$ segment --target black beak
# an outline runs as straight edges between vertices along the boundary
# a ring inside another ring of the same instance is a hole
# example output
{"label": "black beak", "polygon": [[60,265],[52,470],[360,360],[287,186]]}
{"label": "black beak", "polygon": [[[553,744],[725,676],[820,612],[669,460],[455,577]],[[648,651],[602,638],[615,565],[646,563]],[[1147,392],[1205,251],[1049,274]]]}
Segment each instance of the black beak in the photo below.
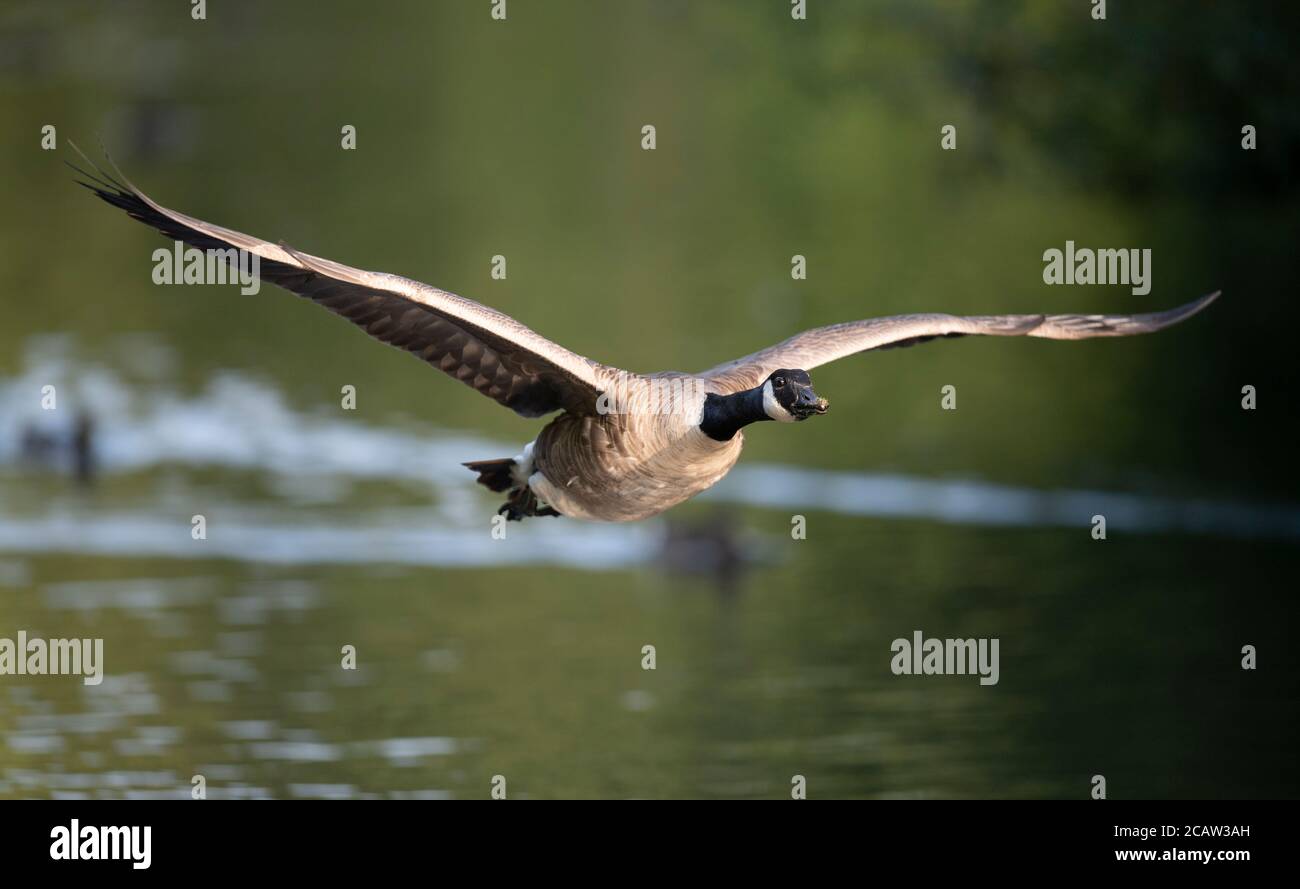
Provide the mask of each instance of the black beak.
{"label": "black beak", "polygon": [[827,400],[816,395],[811,387],[806,387],[799,390],[796,400],[791,412],[800,420],[804,419],[815,414],[825,414],[829,407]]}

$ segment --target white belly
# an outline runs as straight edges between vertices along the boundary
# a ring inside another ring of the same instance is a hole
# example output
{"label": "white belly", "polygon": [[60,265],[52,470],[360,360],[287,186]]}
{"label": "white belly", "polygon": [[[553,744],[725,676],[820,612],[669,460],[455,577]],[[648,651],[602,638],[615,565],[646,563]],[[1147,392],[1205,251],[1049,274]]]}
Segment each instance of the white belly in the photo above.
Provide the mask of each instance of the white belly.
{"label": "white belly", "polygon": [[617,458],[596,461],[599,471],[585,472],[582,461],[541,461],[541,466],[529,476],[529,485],[539,498],[565,516],[597,521],[633,521],[658,514],[710,488],[727,473],[739,458],[743,442],[739,433],[729,442],[717,442],[695,429],[690,429],[669,447],[649,449],[644,459]]}

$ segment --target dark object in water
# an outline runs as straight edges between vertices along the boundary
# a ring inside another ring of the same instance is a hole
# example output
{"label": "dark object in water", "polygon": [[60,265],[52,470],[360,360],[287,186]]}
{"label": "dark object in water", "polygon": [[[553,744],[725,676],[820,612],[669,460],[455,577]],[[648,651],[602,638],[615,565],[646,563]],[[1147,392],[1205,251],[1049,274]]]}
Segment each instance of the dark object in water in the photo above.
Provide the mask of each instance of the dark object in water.
{"label": "dark object in water", "polygon": [[94,453],[94,421],[87,411],[79,411],[74,420],[72,428],[66,431],[43,429],[32,423],[23,428],[20,438],[20,453],[22,460],[30,466],[46,470],[58,471],[69,467],[78,483],[87,487],[94,483],[97,465]]}
{"label": "dark object in water", "polygon": [[744,576],[751,563],[758,561],[755,554],[747,547],[732,515],[720,509],[701,521],[669,521],[657,563],[669,574],[705,577],[712,581],[721,595],[729,598],[739,593]]}

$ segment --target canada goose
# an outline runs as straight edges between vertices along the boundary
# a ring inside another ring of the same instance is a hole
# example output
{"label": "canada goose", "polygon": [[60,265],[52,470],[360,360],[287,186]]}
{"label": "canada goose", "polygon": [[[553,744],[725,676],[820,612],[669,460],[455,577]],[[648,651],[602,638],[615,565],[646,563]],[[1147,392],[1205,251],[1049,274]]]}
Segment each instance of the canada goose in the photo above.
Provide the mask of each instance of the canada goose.
{"label": "canada goose", "polygon": [[174,239],[201,250],[244,250],[260,258],[260,277],[307,298],[352,321],[374,337],[413,354],[522,416],[533,418],[561,411],[517,457],[466,463],[482,485],[509,496],[499,511],[509,519],[561,515],[592,520],[631,521],[655,515],[713,486],[732,468],[742,451],[742,428],[757,421],[797,422],[827,412],[827,402],[814,392],[808,370],[855,353],[966,335],[1027,336],[1067,340],[1154,332],[1192,316],[1218,297],[1218,292],[1166,312],[1134,315],[1014,315],[961,317],[944,314],[913,314],[842,323],[803,332],[777,345],[697,374],[668,372],[643,376],[603,365],[567,350],[503,314],[478,303],[407,278],[360,270],[211,224],[162,207],[117,174],[117,179],[88,160],[99,176],[73,166],[100,198]]}

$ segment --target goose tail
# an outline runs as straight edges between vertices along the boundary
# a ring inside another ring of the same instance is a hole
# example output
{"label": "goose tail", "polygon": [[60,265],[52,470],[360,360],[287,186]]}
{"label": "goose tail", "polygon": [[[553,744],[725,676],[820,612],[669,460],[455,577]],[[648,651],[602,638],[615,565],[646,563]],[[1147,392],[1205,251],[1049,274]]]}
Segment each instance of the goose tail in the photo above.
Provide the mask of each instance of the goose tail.
{"label": "goose tail", "polygon": [[478,474],[477,482],[483,485],[493,492],[504,492],[517,486],[514,475],[514,470],[517,464],[515,460],[511,458],[465,462],[464,466]]}

